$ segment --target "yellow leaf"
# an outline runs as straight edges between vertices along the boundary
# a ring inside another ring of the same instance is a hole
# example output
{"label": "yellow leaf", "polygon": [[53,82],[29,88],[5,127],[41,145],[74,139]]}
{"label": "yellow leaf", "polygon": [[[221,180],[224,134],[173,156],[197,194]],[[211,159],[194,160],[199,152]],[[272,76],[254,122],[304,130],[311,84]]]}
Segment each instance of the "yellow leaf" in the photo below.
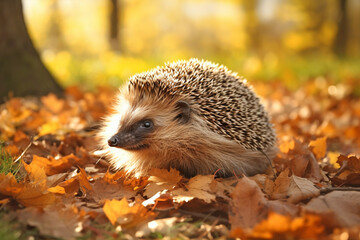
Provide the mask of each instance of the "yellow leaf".
{"label": "yellow leaf", "polygon": [[52,187],[46,190],[48,191],[48,192],[60,194],[65,194],[65,188],[64,188],[60,186],[55,186],[57,187]]}
{"label": "yellow leaf", "polygon": [[311,148],[312,146],[312,151],[317,159],[322,159],[324,156],[325,158],[327,145],[326,143],[327,137],[322,137],[310,142],[309,145]]}
{"label": "yellow leaf", "polygon": [[55,132],[61,127],[59,123],[60,122],[55,121],[51,121],[49,122],[44,124],[40,127],[38,136],[43,136],[49,134],[51,134]]}
{"label": "yellow leaf", "polygon": [[157,214],[148,210],[141,203],[137,202],[132,206],[130,207],[125,197],[121,201],[115,200],[106,200],[104,205],[103,210],[105,214],[113,225],[117,223],[126,228],[132,228],[140,225],[153,219]]}
{"label": "yellow leaf", "polygon": [[339,163],[337,163],[338,158],[340,155],[340,153],[338,152],[328,152],[328,154],[329,162],[336,168],[340,168],[340,167]]}

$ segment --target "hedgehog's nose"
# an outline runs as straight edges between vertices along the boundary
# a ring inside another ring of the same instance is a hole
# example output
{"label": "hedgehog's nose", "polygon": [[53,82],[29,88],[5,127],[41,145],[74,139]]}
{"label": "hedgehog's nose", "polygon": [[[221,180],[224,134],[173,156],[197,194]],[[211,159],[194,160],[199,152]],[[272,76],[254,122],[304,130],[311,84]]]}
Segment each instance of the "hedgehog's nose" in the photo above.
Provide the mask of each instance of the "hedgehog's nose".
{"label": "hedgehog's nose", "polygon": [[119,141],[118,136],[116,135],[112,136],[108,141],[108,145],[111,147],[116,147],[118,145]]}

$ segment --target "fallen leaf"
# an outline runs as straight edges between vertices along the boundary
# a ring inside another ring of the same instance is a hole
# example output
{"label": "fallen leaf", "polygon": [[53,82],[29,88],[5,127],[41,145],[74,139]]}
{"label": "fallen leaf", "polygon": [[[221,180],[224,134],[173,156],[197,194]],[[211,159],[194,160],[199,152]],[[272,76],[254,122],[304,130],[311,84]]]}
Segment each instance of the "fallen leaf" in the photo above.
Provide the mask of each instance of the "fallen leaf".
{"label": "fallen leaf", "polygon": [[266,207],[267,201],[264,195],[259,187],[255,181],[251,180],[246,177],[242,177],[239,181],[232,193],[231,211],[229,216],[229,220],[231,224],[231,229],[233,230],[237,228],[246,229],[250,229],[254,227],[259,222],[267,217],[268,212],[267,205]]}
{"label": "fallen leaf", "polygon": [[182,188],[178,188],[172,191],[171,192],[172,195],[175,202],[187,202],[195,198],[201,199],[207,203],[210,203],[211,201],[215,201],[216,195],[216,189],[214,192],[211,186],[214,180],[214,176],[212,175],[199,175],[190,179],[188,183],[186,185],[186,189]]}
{"label": "fallen leaf", "polygon": [[326,152],[327,144],[326,146],[327,137],[322,137],[310,142],[309,145],[310,146],[312,151],[317,159],[321,159],[326,156]]}
{"label": "fallen leaf", "polygon": [[350,156],[348,157],[343,155],[339,155],[337,163],[341,166],[338,170],[334,177],[330,178],[332,182],[337,185],[341,185],[360,186],[360,158],[358,158],[354,156]]}
{"label": "fallen leaf", "polygon": [[165,169],[156,169],[156,168],[151,170],[149,180],[148,178],[149,183],[145,188],[144,196],[151,197],[154,195],[158,192],[160,192],[164,190],[172,190],[178,183],[182,178],[182,177],[178,171],[174,169],[170,169],[169,171]]}
{"label": "fallen leaf", "polygon": [[59,113],[63,110],[65,103],[66,102],[62,99],[57,98],[55,94],[50,93],[49,95],[41,97],[41,101],[47,109],[48,109],[54,113]]}
{"label": "fallen leaf", "polygon": [[288,239],[292,238],[299,239],[318,239],[325,234],[325,228],[322,223],[321,218],[315,215],[307,214],[301,217],[293,218],[275,213],[270,211],[268,218],[264,220],[255,226],[253,230],[247,236],[251,238],[262,239]]}
{"label": "fallen leaf", "polygon": [[350,191],[334,191],[323,196],[320,196],[311,200],[304,207],[304,209],[310,212],[315,214],[315,213],[324,218],[324,222],[331,227],[345,227],[360,226],[360,192]]}
{"label": "fallen leaf", "polygon": [[291,203],[297,203],[303,200],[312,198],[320,195],[320,190],[314,186],[312,182],[305,178],[298,177],[293,174],[289,178],[289,168],[281,173],[275,181],[273,191],[271,195],[271,199],[281,199],[286,200]]}
{"label": "fallen leaf", "polygon": [[80,231],[82,230],[82,226],[81,222],[83,213],[81,213],[76,207],[70,206],[67,207],[59,205],[52,205],[42,209],[40,208],[30,207],[20,210],[16,212],[18,217],[20,221],[27,224],[38,228],[41,234],[65,239],[73,239],[80,235]]}
{"label": "fallen leaf", "polygon": [[157,214],[153,212],[149,211],[143,206],[139,203],[135,202],[135,204],[130,207],[126,198],[121,199],[120,201],[116,200],[106,200],[103,209],[104,213],[113,225],[118,224],[125,228],[130,228],[139,227],[143,224],[150,221],[155,218]]}
{"label": "fallen leaf", "polygon": [[66,193],[64,188],[60,186],[55,186],[57,187],[52,187],[47,189],[48,192],[60,194],[64,194]]}
{"label": "fallen leaf", "polygon": [[85,159],[81,159],[74,155],[75,154],[71,154],[66,156],[65,156],[58,159],[51,157],[49,159],[35,155],[33,157],[32,164],[36,165],[44,169],[46,173],[46,175],[52,175],[60,173],[66,172],[72,168],[77,167],[83,166],[85,163]]}

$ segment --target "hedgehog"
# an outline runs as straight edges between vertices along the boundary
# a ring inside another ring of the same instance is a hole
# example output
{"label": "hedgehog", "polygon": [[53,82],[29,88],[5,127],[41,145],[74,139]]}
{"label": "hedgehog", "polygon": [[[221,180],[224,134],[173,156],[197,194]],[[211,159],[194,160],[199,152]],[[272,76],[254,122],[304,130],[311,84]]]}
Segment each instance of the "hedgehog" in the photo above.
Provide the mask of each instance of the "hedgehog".
{"label": "hedgehog", "polygon": [[152,168],[177,169],[183,176],[192,177],[199,174],[216,174],[224,177],[244,174],[249,176],[265,172],[268,168],[270,163],[269,159],[274,157],[277,149],[275,132],[268,115],[256,94],[243,78],[232,72],[224,66],[207,61],[195,59],[190,59],[169,63],[164,66],[130,77],[128,84],[120,90],[111,114],[106,117],[99,133],[101,145],[111,164],[116,169],[122,169],[129,173],[139,176],[148,175]]}

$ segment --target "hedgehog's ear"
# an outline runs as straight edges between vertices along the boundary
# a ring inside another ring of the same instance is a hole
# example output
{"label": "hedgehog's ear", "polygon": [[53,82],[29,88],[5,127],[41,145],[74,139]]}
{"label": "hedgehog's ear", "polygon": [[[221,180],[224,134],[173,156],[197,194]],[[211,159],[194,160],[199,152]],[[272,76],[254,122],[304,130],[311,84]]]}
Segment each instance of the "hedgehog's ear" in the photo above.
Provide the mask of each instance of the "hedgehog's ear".
{"label": "hedgehog's ear", "polygon": [[190,119],[190,111],[191,113],[190,105],[186,102],[181,100],[177,102],[175,106],[176,106],[176,109],[179,113],[176,117],[175,119],[179,121],[179,122],[183,124],[187,123]]}

